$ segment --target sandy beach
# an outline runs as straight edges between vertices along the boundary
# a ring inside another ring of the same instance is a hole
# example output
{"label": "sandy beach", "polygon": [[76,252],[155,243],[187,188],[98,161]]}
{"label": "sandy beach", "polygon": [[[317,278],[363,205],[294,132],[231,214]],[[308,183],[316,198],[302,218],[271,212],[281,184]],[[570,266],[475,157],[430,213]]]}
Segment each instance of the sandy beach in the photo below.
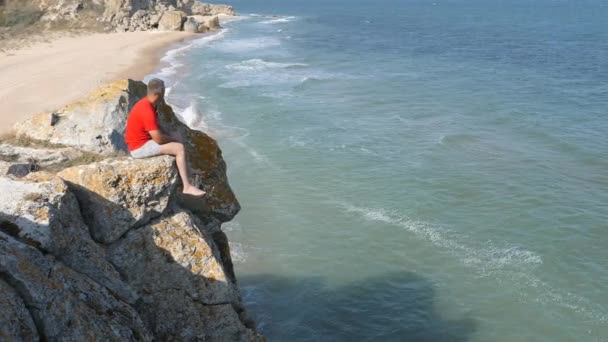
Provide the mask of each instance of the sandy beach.
{"label": "sandy beach", "polygon": [[17,50],[10,51],[6,54],[0,54],[0,80],[3,84],[0,88],[0,133],[8,132],[13,124],[34,113],[55,110],[70,102],[75,100],[107,82],[125,78],[141,79],[156,68],[160,62],[161,55],[172,45],[195,36],[184,32],[130,32],[127,33],[93,34],[87,35],[65,36],[46,43],[39,43]]}

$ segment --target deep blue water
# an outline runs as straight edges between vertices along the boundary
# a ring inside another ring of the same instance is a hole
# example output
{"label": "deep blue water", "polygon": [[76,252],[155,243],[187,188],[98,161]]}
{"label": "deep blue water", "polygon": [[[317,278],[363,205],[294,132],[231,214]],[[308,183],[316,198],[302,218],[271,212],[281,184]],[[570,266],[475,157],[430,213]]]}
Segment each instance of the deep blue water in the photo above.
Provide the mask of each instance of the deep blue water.
{"label": "deep blue water", "polygon": [[226,24],[224,30],[169,53],[162,75],[173,85],[168,100],[178,107],[186,122],[218,138],[229,167],[229,178],[244,208],[235,221],[225,226],[230,236],[240,284],[248,309],[270,341],[608,341],[608,118],[608,3],[597,1],[275,1],[231,1],[244,19]]}

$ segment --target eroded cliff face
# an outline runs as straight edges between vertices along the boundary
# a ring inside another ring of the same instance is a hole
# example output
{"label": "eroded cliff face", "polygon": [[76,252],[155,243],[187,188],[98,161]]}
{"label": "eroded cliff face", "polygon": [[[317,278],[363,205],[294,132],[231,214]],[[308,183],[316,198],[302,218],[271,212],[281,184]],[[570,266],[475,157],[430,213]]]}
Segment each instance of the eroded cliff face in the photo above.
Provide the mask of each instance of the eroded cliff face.
{"label": "eroded cliff face", "polygon": [[[210,191],[206,198],[185,200],[180,195],[181,184],[172,158],[168,156],[139,160],[119,156],[125,145],[116,138],[124,133],[124,122],[133,103],[145,94],[145,84],[134,81],[121,81],[100,89],[85,98],[54,113],[40,114],[15,126],[19,139],[11,139],[11,143],[29,142],[30,147],[19,147],[6,143],[0,144],[0,158],[9,168],[26,160],[45,155],[44,163],[21,174],[0,176],[0,251],[0,340],[116,340],[263,341],[247,317],[237,288],[227,239],[220,225],[233,218],[241,208],[226,178],[226,166],[217,143],[203,132],[191,130],[177,119],[170,106],[163,104],[159,110],[162,128],[181,133],[187,148],[191,167],[197,172],[196,183]],[[90,162],[83,155],[94,154],[101,160]]]}
{"label": "eroded cliff face", "polygon": [[[198,24],[189,28],[190,32],[204,32],[218,28],[214,26],[218,15],[235,15],[234,7],[226,5],[203,3],[196,0],[5,0],[5,4],[0,0],[0,17],[22,17],[27,19],[27,24],[39,23],[48,28],[97,29],[112,31],[138,31],[155,29],[184,31],[184,23],[188,20]],[[204,19],[196,18],[203,15]],[[15,24],[19,22],[6,21]]]}

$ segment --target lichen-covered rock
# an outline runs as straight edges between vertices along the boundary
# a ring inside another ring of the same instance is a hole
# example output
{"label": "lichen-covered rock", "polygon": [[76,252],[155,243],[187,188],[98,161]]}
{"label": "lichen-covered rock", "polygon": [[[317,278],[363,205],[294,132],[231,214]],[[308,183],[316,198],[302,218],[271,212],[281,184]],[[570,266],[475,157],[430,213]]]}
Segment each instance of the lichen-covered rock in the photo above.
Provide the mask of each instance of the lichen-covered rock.
{"label": "lichen-covered rock", "polygon": [[89,234],[89,230],[81,218],[79,206],[73,194],[68,191],[68,187],[61,180],[56,178],[52,181],[36,183],[20,182],[1,177],[0,182],[0,192],[5,196],[0,203],[0,231],[10,235],[23,243],[52,254],[67,265],[110,289],[115,295],[128,302],[134,302],[136,298],[134,293],[121,279],[119,274],[107,260],[105,251],[92,240]]}
{"label": "lichen-covered rock", "polygon": [[158,29],[164,31],[182,31],[183,25],[186,20],[186,14],[181,11],[165,11],[162,15],[158,24]]}
{"label": "lichen-covered rock", "polygon": [[[16,126],[16,134],[23,134],[38,140],[44,140],[76,147],[90,151],[111,152],[124,149],[124,128],[130,109],[135,102],[145,96],[147,86],[142,82],[129,80],[117,82],[94,92],[86,98],[66,107],[60,116],[49,114],[40,114]],[[209,193],[202,199],[184,202],[186,206],[201,218],[214,217],[223,222],[231,220],[240,210],[240,206],[228,182],[226,174],[226,165],[216,141],[202,132],[190,129],[178,119],[169,105],[161,103],[158,107],[160,125],[165,132],[180,135],[187,150],[189,165],[193,172],[192,181]],[[102,241],[115,238],[118,231],[124,232],[129,228],[121,227],[114,228],[112,234],[103,229],[103,234],[110,233]],[[95,224],[91,226],[95,238],[100,238]],[[92,217],[85,213],[85,219]]]}
{"label": "lichen-covered rock", "polygon": [[65,107],[55,113],[39,113],[26,120],[15,125],[14,130],[15,135],[22,135],[37,140],[76,147],[90,152],[106,154],[118,151],[127,151],[124,135],[127,117],[130,109],[145,93],[145,86],[130,80],[122,80],[97,89],[82,99]]}
{"label": "lichen-covered rock", "polygon": [[[247,318],[236,284],[227,237],[221,230],[221,222],[232,219],[240,207],[228,183],[225,163],[217,143],[203,132],[192,130],[180,121],[167,104],[159,104],[159,125],[168,133],[181,137],[187,151],[194,183],[209,192],[203,199],[180,198],[180,183],[173,157],[165,156],[136,160],[129,157],[106,159],[100,162],[67,168],[56,174],[42,171],[30,173],[18,180],[0,176],[0,191],[6,195],[0,199],[0,305],[10,305],[10,310],[2,309],[0,315],[0,340],[8,339],[41,340],[113,340],[264,341]],[[124,81],[102,89],[57,113],[39,116],[17,127],[35,139],[67,144],[67,149],[31,149],[0,145],[0,157],[5,163],[20,162],[34,156],[47,166],[68,158],[67,163],[74,163],[73,151],[115,151],[121,149],[108,138],[118,133],[123,143],[124,123],[131,105],[144,96],[146,87],[142,82]],[[175,5],[186,6],[191,0],[180,0]]]}
{"label": "lichen-covered rock", "polygon": [[228,340],[233,341],[244,340],[249,333],[239,318],[240,298],[235,284],[227,274],[223,267],[220,252],[207,230],[198,220],[187,212],[178,209],[178,211],[156,220],[148,225],[131,231],[123,238],[109,247],[111,261],[123,274],[127,274],[129,284],[139,293],[141,300],[138,309],[145,322],[152,328],[157,339],[164,340],[174,337],[179,340]]}
{"label": "lichen-covered rock", "polygon": [[114,296],[105,288],[84,275],[73,271],[62,263],[44,255],[39,250],[20,242],[5,234],[0,232],[0,274],[19,294],[37,324],[39,332],[47,341],[66,340],[78,341],[103,339],[108,340],[152,340],[151,336],[136,311],[131,307]]}
{"label": "lichen-covered rock", "polygon": [[69,168],[59,172],[58,176],[65,180],[76,195],[80,204],[83,217],[90,229],[91,234],[96,241],[103,243],[110,243],[115,241],[131,228],[143,225],[162,214],[168,206],[177,186],[177,170],[174,164],[174,158],[168,156],[145,159],[133,159],[129,157],[105,160],[97,163]]}
{"label": "lichen-covered rock", "polygon": [[32,318],[23,301],[16,291],[7,283],[0,279],[0,341],[37,341],[39,338],[36,327]]}
{"label": "lichen-covered rock", "polygon": [[219,251],[211,237],[206,233],[201,223],[184,210],[176,212],[158,219],[145,226],[130,231],[126,236],[110,246],[110,254],[112,263],[124,274],[128,274],[128,282],[133,288],[144,296],[148,293],[161,292],[171,289],[179,288],[184,298],[179,302],[195,300],[208,305],[236,301],[238,298],[236,288],[228,278],[221,263]]}
{"label": "lichen-covered rock", "polygon": [[203,132],[191,129],[178,119],[170,106],[166,104],[158,104],[159,124],[164,131],[177,133],[181,137],[186,149],[190,169],[193,170],[193,183],[208,192],[204,198],[196,200],[190,199],[181,203],[203,219],[207,217],[213,217],[223,222],[230,221],[240,210],[240,206],[228,182],[226,174],[226,165],[216,141]]}

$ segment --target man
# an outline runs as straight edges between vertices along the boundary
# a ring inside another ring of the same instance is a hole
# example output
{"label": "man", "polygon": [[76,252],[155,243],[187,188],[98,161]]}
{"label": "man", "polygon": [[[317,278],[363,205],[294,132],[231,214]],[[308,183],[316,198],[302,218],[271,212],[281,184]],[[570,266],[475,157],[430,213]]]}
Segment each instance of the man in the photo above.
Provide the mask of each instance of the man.
{"label": "man", "polygon": [[178,169],[183,185],[183,193],[189,195],[201,197],[205,195],[205,192],[192,185],[189,180],[185,149],[182,143],[179,142],[162,132],[159,127],[157,121],[156,105],[163,100],[165,91],[165,86],[163,81],[159,79],[153,79],[149,81],[147,88],[147,96],[137,102],[130,112],[126,127],[125,139],[132,157],[138,159],[151,157],[161,155],[168,155],[175,156]]}

